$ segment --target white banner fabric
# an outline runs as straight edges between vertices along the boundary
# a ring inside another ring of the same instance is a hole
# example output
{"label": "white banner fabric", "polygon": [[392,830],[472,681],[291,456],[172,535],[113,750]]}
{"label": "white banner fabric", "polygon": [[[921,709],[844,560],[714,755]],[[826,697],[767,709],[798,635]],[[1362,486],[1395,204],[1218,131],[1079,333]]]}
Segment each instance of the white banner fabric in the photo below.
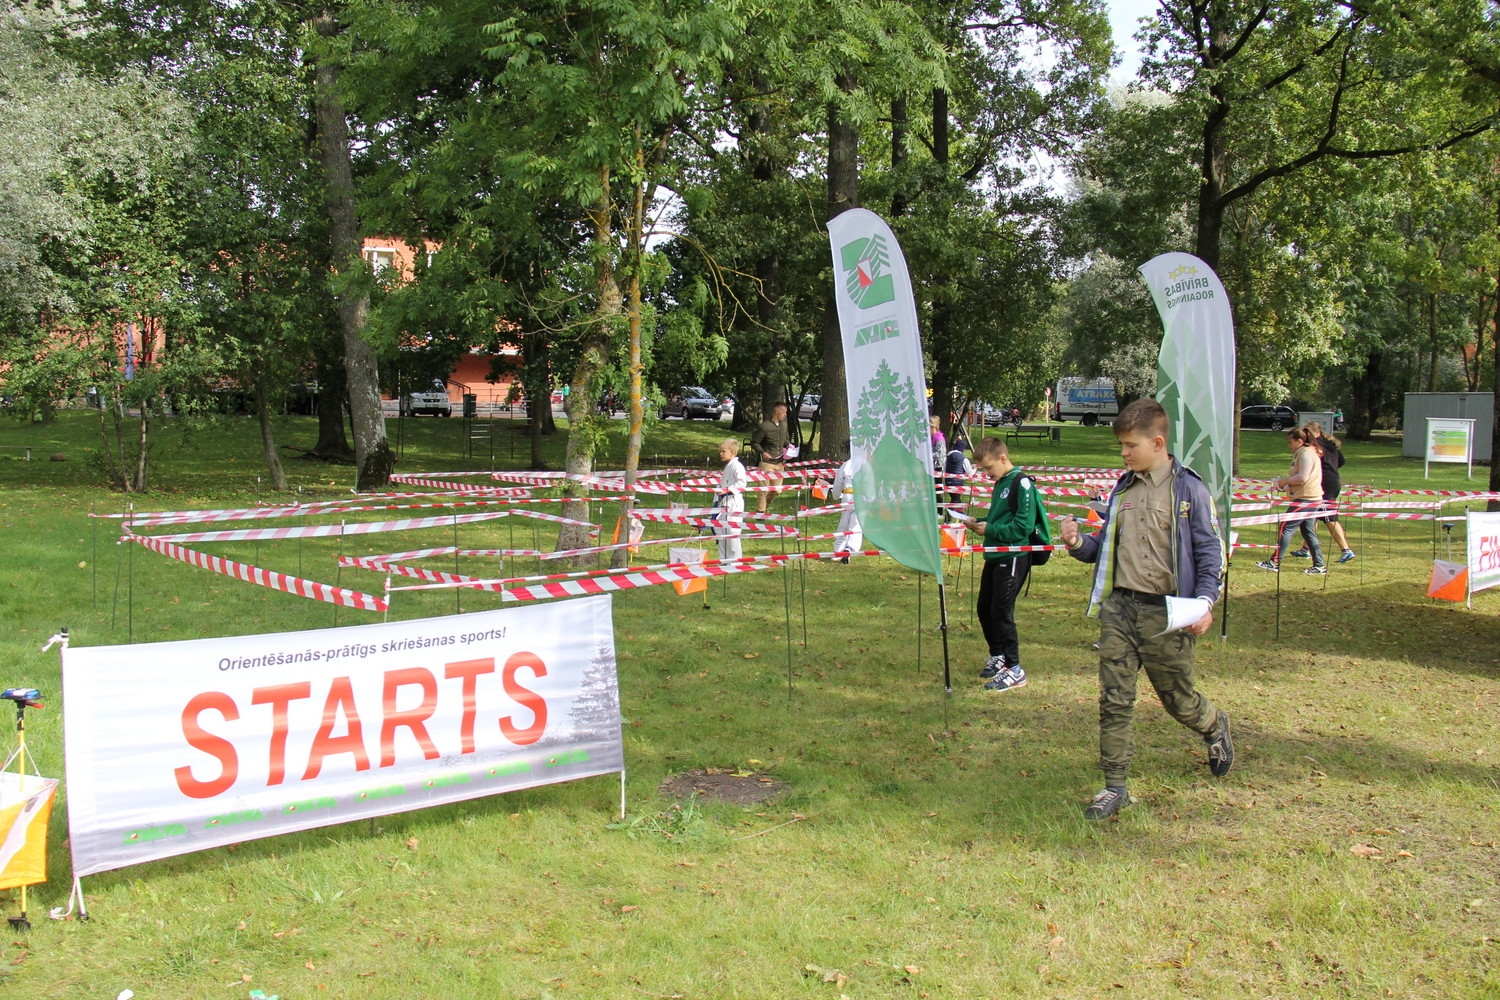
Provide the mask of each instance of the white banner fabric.
{"label": "white banner fabric", "polygon": [[1466,521],[1467,562],[1469,571],[1469,594],[1500,586],[1500,513],[1468,511]]}
{"label": "white banner fabric", "polygon": [[226,844],[624,770],[610,596],[595,596],[554,604],[345,628],[137,645],[65,648],[63,655],[65,750],[73,873],[80,876]]}
{"label": "white banner fabric", "polygon": [[1215,501],[1219,534],[1227,543],[1232,485],[1234,402],[1237,357],[1230,304],[1218,276],[1205,262],[1190,254],[1176,252],[1159,255],[1138,268],[1150,290],[1165,330],[1160,354],[1156,397],[1166,410],[1172,424],[1168,450],[1203,479]]}
{"label": "white banner fabric", "polygon": [[926,381],[916,307],[907,264],[894,234],[880,217],[864,209],[849,209],[829,221],[837,309],[841,330],[850,421],[850,441],[855,510],[868,540],[905,565],[943,580],[933,479],[934,461],[929,423]]}

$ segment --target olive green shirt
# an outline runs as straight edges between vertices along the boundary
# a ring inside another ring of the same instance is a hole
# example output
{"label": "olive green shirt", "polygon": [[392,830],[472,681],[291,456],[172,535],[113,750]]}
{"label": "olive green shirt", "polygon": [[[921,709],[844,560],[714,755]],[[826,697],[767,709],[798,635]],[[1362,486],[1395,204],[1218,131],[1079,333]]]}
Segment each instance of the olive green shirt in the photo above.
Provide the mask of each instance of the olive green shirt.
{"label": "olive green shirt", "polygon": [[1118,537],[1114,586],[1151,594],[1167,595],[1175,593],[1175,581],[1172,566],[1172,462],[1166,461],[1149,473],[1136,475],[1121,497],[1115,517],[1118,524]]}
{"label": "olive green shirt", "polygon": [[761,422],[749,442],[762,456],[764,460],[779,464],[784,460],[784,456],[789,440],[789,430],[787,420],[777,423],[770,420]]}

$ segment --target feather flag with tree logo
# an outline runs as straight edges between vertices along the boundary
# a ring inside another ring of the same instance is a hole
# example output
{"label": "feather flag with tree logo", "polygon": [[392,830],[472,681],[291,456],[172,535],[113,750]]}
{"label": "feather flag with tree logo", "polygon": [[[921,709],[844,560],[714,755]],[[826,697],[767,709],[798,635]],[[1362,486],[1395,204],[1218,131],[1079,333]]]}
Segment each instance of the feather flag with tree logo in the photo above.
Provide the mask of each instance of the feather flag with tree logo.
{"label": "feather flag with tree logo", "polygon": [[908,268],[894,234],[880,217],[864,209],[851,209],[831,220],[829,226],[850,413],[850,446],[854,472],[856,510],[867,539],[905,565],[943,580],[923,358]]}
{"label": "feather flag with tree logo", "polygon": [[1173,252],[1157,256],[1138,268],[1151,292],[1165,330],[1159,357],[1156,397],[1171,420],[1170,452],[1183,464],[1193,469],[1204,481],[1215,502],[1218,530],[1227,547],[1232,479],[1234,396],[1236,376],[1236,352],[1231,307],[1219,278],[1207,264],[1193,255]]}

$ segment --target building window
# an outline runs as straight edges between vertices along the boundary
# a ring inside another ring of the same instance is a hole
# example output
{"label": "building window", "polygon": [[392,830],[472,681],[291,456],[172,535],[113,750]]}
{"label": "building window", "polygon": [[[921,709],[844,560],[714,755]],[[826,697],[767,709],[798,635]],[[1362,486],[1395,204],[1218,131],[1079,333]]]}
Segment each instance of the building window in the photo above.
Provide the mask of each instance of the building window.
{"label": "building window", "polygon": [[372,272],[377,275],[388,268],[394,267],[396,263],[396,253],[395,249],[371,248],[365,248],[363,252],[364,257]]}

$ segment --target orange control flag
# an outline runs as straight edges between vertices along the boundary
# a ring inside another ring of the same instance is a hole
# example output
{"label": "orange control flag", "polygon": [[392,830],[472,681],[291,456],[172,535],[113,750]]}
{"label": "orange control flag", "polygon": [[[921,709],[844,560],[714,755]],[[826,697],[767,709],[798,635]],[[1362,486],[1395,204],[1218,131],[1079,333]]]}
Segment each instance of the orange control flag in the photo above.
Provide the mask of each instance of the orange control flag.
{"label": "orange control flag", "polygon": [[1435,560],[1428,589],[1427,596],[1438,599],[1459,602],[1466,601],[1468,596],[1468,567],[1464,564],[1455,563],[1442,560]]}
{"label": "orange control flag", "polygon": [[46,854],[47,834],[50,811],[58,781],[54,779],[5,772],[0,774],[0,890],[46,882]]}
{"label": "orange control flag", "polygon": [[[703,562],[705,554],[704,549],[672,547],[669,550],[669,560],[671,564],[699,565]],[[679,596],[687,596],[691,594],[705,592],[708,588],[708,577],[698,577],[690,579],[673,581],[672,586]]]}

